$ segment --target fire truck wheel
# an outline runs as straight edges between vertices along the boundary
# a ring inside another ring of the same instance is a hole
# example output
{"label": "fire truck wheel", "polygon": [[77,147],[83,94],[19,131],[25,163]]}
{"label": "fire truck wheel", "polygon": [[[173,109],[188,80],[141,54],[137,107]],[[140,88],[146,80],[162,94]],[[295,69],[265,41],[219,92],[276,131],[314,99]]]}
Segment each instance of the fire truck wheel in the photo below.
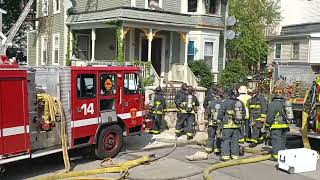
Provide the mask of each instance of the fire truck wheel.
{"label": "fire truck wheel", "polygon": [[95,154],[97,158],[102,159],[104,159],[108,157],[114,157],[118,154],[121,149],[123,142],[122,130],[120,126],[118,125],[111,125],[102,129],[102,130],[99,135],[97,146],[95,150]]}

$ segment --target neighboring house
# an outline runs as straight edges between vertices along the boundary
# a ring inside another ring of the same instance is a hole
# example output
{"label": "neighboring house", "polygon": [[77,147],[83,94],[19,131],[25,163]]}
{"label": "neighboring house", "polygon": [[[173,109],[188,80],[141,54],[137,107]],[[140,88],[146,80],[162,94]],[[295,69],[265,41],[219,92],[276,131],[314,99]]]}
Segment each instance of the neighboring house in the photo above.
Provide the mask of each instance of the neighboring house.
{"label": "neighboring house", "polygon": [[[88,62],[97,63],[109,62],[116,59],[117,53],[117,38],[116,27],[112,22],[121,22],[121,32],[124,44],[124,57],[125,61],[130,62],[138,60],[151,62],[155,71],[155,75],[170,80],[178,80],[187,81],[191,84],[195,84],[196,79],[190,70],[187,66],[187,61],[202,59],[206,60],[213,73],[217,73],[223,69],[225,60],[225,52],[224,25],[226,13],[227,0],[114,0],[110,1],[86,0],[37,0],[37,16],[36,31],[29,33],[28,42],[28,61],[30,65],[65,65],[65,58],[67,46],[68,32],[70,32],[74,58],[73,64],[80,65],[87,64]],[[193,78],[193,82],[189,81]]]}
{"label": "neighboring house", "polygon": [[315,1],[295,0],[281,0],[281,11],[282,19],[275,31],[268,31],[270,47],[272,50],[268,57],[268,64],[276,63],[276,76],[279,78],[285,78],[288,82],[301,81],[305,84],[310,85],[314,79],[316,73],[320,73],[320,4]]}

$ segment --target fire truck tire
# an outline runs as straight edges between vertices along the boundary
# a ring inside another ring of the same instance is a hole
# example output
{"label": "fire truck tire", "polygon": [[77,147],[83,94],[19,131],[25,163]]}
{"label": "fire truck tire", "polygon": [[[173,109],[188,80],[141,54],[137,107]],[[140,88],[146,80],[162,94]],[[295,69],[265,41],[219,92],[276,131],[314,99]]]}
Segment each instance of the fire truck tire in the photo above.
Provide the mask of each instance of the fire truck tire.
{"label": "fire truck tire", "polygon": [[100,133],[95,151],[95,154],[98,159],[104,159],[108,157],[114,157],[120,152],[123,142],[123,135],[121,127],[119,125],[115,124],[116,125],[110,125],[103,128]]}

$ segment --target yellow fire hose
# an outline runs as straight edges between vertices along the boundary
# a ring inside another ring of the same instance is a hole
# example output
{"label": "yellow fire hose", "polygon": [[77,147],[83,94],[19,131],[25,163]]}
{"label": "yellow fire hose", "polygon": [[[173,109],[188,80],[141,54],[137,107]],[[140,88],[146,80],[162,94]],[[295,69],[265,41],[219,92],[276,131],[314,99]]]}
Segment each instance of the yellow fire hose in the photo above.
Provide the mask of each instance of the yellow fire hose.
{"label": "yellow fire hose", "polygon": [[[63,151],[63,156],[65,165],[65,169],[67,173],[59,173],[44,177],[38,179],[41,180],[71,179],[86,180],[119,180],[124,179],[127,174],[129,169],[134,167],[154,161],[148,156],[143,156],[137,159],[129,161],[122,162],[115,165],[90,170],[69,172],[70,166],[68,154],[67,147],[65,132],[65,123],[63,114],[63,110],[60,103],[57,99],[53,99],[56,101],[48,100],[49,109],[54,111],[55,108],[60,110],[61,124],[61,132]],[[243,152],[254,154],[257,156],[238,159],[220,163],[214,164],[210,166],[203,171],[203,178],[206,180],[210,180],[212,179],[209,175],[211,172],[217,169],[233,166],[244,164],[254,163],[263,161],[271,159],[271,154],[268,154],[268,152],[245,148]],[[305,148],[310,148],[310,144],[307,135],[307,120],[308,114],[305,112],[303,112],[302,125],[302,137],[303,143]],[[87,176],[105,173],[121,173],[122,175],[118,178],[107,178],[87,177],[83,176]],[[198,142],[199,146],[205,144],[205,142]],[[49,108],[53,105],[58,106],[54,108]],[[48,97],[43,96],[45,100]],[[177,145],[176,143],[173,151]],[[54,115],[51,112],[50,115]]]}

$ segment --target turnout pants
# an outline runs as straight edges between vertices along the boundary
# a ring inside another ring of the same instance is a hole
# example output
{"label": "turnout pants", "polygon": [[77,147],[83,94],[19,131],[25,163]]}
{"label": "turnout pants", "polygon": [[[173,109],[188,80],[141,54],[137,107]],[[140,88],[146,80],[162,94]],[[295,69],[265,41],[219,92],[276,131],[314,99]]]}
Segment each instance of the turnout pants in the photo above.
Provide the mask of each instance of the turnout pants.
{"label": "turnout pants", "polygon": [[242,124],[241,127],[240,131],[241,135],[240,134],[240,139],[242,139],[242,142],[247,141],[251,138],[251,132],[250,121],[249,119],[245,119]]}
{"label": "turnout pants", "polygon": [[183,129],[184,127],[184,119],[182,117],[183,114],[181,112],[177,112],[177,116],[176,127],[176,132],[178,133],[179,132],[180,134]]}
{"label": "turnout pants", "polygon": [[155,114],[154,116],[155,126],[155,130],[160,131],[161,129],[162,114]]}
{"label": "turnout pants", "polygon": [[223,129],[222,134],[221,154],[222,157],[230,157],[230,152],[232,157],[238,157],[239,155],[240,148],[239,145],[239,140],[241,137],[241,135],[240,128],[225,128],[227,129]]}
{"label": "turnout pants", "polygon": [[256,121],[254,125],[252,127],[252,137],[251,141],[254,143],[258,143],[261,133],[261,128],[262,130],[263,125],[260,121]]}
{"label": "turnout pants", "polygon": [[212,149],[213,147],[215,151],[220,149],[221,141],[221,139],[217,137],[217,132],[218,126],[208,126],[208,135],[207,148]]}
{"label": "turnout pants", "polygon": [[[182,125],[183,125],[185,121],[186,123],[186,127],[184,128],[186,133],[187,133],[187,136],[191,136],[189,137],[193,136],[194,130],[193,126],[195,122],[195,114],[189,113],[183,113],[181,114],[182,118],[181,117],[182,121],[183,122],[179,122],[181,123],[180,126],[180,127],[178,127],[177,130],[182,130],[181,129],[181,126]],[[178,123],[176,124],[178,125]],[[178,128],[180,128],[180,129],[178,129]]]}
{"label": "turnout pants", "polygon": [[283,129],[272,129],[271,132],[271,141],[273,149],[272,152],[273,157],[278,158],[278,153],[280,150],[284,150],[286,147],[286,142],[287,134],[289,131],[289,129],[287,128]]}

